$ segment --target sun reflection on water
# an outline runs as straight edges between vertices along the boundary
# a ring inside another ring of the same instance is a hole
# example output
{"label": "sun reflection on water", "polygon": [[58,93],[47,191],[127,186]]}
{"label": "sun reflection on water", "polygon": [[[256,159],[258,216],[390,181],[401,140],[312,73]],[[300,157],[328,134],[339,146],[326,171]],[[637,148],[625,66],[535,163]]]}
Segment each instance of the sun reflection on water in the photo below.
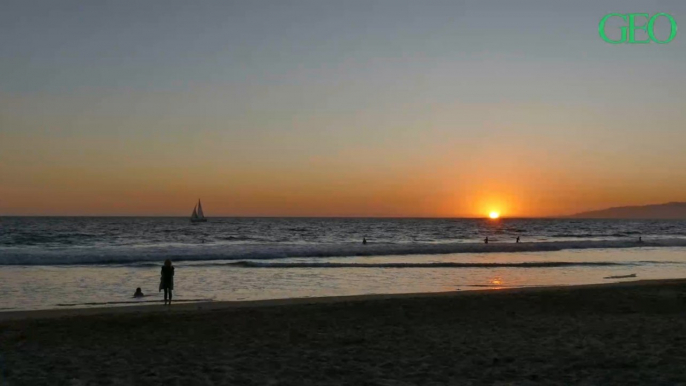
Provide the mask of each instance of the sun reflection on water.
{"label": "sun reflection on water", "polygon": [[501,277],[495,277],[490,280],[490,284],[494,286],[492,287],[490,288],[492,289],[497,289],[495,290],[502,289],[503,287],[503,281]]}

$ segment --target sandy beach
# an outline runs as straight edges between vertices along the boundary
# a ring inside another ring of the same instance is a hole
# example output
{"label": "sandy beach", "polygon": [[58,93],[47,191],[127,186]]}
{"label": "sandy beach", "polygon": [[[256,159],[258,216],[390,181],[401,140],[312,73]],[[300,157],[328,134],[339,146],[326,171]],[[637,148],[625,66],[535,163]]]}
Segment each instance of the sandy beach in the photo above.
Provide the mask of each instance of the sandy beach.
{"label": "sandy beach", "polygon": [[604,285],[439,293],[261,301],[180,304],[167,308],[160,305],[98,309],[82,309],[4,313],[0,314],[2,381],[8,385],[260,385],[462,385],[583,384],[587,385],[686,384],[686,280],[628,282]]}

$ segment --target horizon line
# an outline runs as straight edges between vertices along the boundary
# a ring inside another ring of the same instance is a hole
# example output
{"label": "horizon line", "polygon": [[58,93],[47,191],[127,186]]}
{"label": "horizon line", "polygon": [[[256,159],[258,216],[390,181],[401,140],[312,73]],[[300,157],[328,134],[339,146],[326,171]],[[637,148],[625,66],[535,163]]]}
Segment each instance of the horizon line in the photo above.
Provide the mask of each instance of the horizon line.
{"label": "horizon line", "polygon": [[[492,219],[487,216],[315,216],[304,215],[300,216],[286,215],[221,215],[219,216],[205,216],[209,219],[216,218],[297,218],[320,219],[486,219],[496,221],[504,219],[556,219],[572,217],[573,215],[532,216],[502,216],[497,219]],[[87,218],[129,218],[133,217],[148,218],[185,218],[190,217],[185,215],[137,215],[133,214],[117,215],[100,214],[88,215],[52,215],[48,214],[44,215],[37,215],[13,214],[11,215],[0,215],[0,218],[19,217],[50,217],[55,218],[64,217]]]}

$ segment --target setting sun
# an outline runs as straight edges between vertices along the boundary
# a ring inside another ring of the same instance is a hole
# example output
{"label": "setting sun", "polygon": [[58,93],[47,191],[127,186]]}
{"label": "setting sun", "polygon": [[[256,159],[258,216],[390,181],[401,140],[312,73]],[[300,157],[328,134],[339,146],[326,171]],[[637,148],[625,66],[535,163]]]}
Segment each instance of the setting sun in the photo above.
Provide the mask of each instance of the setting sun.
{"label": "setting sun", "polygon": [[491,213],[490,211],[489,217],[492,219],[498,219],[500,216],[499,212],[493,211]]}

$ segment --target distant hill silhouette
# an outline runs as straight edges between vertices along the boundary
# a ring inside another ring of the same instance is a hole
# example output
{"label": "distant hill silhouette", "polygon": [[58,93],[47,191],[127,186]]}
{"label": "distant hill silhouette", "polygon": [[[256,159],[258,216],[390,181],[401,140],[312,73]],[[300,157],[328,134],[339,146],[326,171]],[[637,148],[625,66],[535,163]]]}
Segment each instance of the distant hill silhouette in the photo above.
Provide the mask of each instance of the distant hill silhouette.
{"label": "distant hill silhouette", "polygon": [[614,219],[686,219],[686,202],[672,202],[670,203],[640,206],[632,206],[616,207],[600,210],[584,212],[572,215],[573,218]]}

